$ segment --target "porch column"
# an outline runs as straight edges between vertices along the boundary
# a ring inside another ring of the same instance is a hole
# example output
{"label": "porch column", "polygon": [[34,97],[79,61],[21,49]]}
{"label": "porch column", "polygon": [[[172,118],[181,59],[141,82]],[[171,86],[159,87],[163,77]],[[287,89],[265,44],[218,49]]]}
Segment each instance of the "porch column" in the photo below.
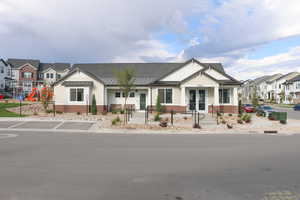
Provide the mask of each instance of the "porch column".
{"label": "porch column", "polygon": [[148,95],[147,102],[147,106],[151,106],[151,100],[152,102],[151,98],[152,94],[151,96],[151,88],[148,88],[148,93],[147,97]]}
{"label": "porch column", "polygon": [[214,89],[214,106],[219,106],[219,86],[215,86]]}
{"label": "porch column", "polygon": [[233,102],[232,100],[233,105],[237,105],[236,106],[238,105],[238,100],[239,102],[238,97],[238,90],[236,86],[234,89],[233,87]]}
{"label": "porch column", "polygon": [[183,87],[181,89],[181,104],[182,106],[186,106],[185,99],[185,94],[186,96],[185,91],[186,89],[187,88]]}

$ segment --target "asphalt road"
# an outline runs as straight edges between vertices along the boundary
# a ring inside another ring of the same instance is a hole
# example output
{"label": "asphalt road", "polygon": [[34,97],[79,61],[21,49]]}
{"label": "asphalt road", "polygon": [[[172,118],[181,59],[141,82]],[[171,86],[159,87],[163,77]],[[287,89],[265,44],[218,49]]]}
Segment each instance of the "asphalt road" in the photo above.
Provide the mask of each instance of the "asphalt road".
{"label": "asphalt road", "polygon": [[287,112],[288,116],[288,119],[293,119],[300,120],[300,111],[295,111],[291,108],[284,108],[273,106],[272,106],[276,111],[283,112]]}
{"label": "asphalt road", "polygon": [[[7,200],[103,200],[225,200],[262,199],[264,193],[288,191],[300,194],[300,135],[289,136],[253,135],[131,135],[67,133],[43,132],[38,133],[5,131],[0,139],[0,200]],[[16,137],[5,137],[7,133],[19,135]]]}

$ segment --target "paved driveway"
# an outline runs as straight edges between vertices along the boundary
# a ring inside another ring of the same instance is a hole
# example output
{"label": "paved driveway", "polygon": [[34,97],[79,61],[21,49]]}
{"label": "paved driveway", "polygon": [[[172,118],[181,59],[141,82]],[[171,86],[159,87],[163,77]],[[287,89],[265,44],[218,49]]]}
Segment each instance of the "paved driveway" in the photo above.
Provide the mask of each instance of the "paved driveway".
{"label": "paved driveway", "polygon": [[0,121],[0,128],[11,129],[37,129],[54,130],[58,130],[56,129],[63,130],[89,130],[92,126],[95,123],[91,122],[79,122],[59,121]]}
{"label": "paved driveway", "polygon": [[283,112],[287,112],[288,116],[288,119],[293,119],[300,120],[300,111],[295,111],[291,108],[284,108],[273,106],[272,106],[276,111]]}
{"label": "paved driveway", "polygon": [[244,135],[124,135],[68,133],[60,132],[0,131],[0,135],[9,133],[20,135],[12,138],[0,138],[0,200],[81,200],[85,199],[92,200],[246,200],[254,200],[263,199],[264,193],[271,193],[277,197],[271,199],[296,199],[290,196],[300,192],[300,147],[300,135],[290,136]]}

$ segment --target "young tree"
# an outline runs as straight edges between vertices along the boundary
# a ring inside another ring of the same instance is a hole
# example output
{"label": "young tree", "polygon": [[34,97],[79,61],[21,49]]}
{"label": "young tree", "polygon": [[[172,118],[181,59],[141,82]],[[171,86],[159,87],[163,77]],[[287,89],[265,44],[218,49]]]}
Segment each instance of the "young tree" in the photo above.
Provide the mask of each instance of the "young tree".
{"label": "young tree", "polygon": [[42,89],[40,93],[40,99],[42,103],[45,110],[49,109],[48,108],[49,103],[52,99],[53,95],[53,92],[51,88],[49,87],[46,87],[42,88]]}
{"label": "young tree", "polygon": [[162,107],[159,95],[158,94],[156,101],[156,112],[161,113],[162,111]]}
{"label": "young tree", "polygon": [[97,113],[96,99],[94,93],[92,99],[92,104],[91,111],[93,115],[96,115]]}
{"label": "young tree", "polygon": [[[124,69],[125,70],[115,71],[115,75],[117,79],[119,87],[120,87],[125,97],[124,98],[124,104],[123,108],[126,109],[127,107],[127,101],[130,91],[133,90],[134,86],[135,78],[135,70],[131,68],[126,68]],[[124,117],[125,119],[125,114]]]}

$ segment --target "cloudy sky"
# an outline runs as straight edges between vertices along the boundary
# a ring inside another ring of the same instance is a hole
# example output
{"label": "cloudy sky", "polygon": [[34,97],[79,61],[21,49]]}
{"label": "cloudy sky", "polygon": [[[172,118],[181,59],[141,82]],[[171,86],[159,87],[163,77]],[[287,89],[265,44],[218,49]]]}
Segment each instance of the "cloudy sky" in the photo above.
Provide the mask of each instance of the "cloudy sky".
{"label": "cloudy sky", "polygon": [[239,79],[247,79],[266,74],[279,73],[284,73],[295,70],[300,72],[300,0],[156,0],[4,0],[0,0],[0,58],[35,58],[47,62],[181,62],[193,57],[202,62],[222,62],[228,73]]}

